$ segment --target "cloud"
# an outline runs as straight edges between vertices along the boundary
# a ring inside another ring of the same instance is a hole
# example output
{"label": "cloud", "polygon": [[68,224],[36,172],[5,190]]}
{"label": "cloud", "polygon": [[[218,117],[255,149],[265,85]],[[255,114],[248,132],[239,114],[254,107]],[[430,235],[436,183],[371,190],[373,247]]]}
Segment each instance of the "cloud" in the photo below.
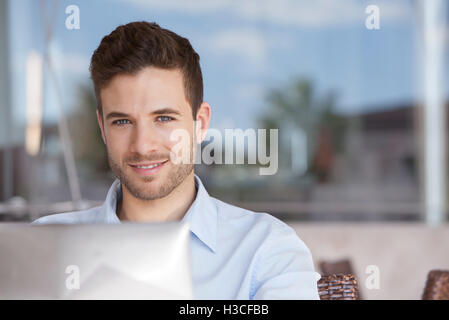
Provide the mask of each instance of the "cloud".
{"label": "cloud", "polygon": [[235,86],[236,97],[237,96],[239,100],[246,101],[260,101],[264,99],[266,94],[266,90],[265,86],[259,83],[243,83]]}
{"label": "cloud", "polygon": [[[368,3],[363,3],[357,0],[349,0],[345,1],[339,0],[258,0],[167,0],[163,1],[157,0],[129,0],[136,5],[146,8],[167,10],[193,14],[231,13],[245,20],[267,22],[282,25],[318,28],[356,23],[362,23],[366,17],[365,9]],[[413,8],[407,1],[397,1],[379,0],[374,3],[379,6],[381,22],[396,21],[406,19],[411,16]]]}
{"label": "cloud", "polygon": [[276,31],[271,31],[267,33],[263,30],[255,28],[233,28],[222,30],[209,35],[197,35],[198,43],[202,43],[200,47],[211,52],[215,55],[232,59],[237,58],[239,63],[244,63],[247,67],[251,67],[259,73],[264,72],[268,72],[270,64],[269,58],[271,57],[270,50],[280,50],[287,51],[292,49],[295,45],[296,40],[294,34]]}
{"label": "cloud", "polygon": [[83,74],[88,73],[90,61],[89,57],[77,54],[65,54],[64,56],[60,57],[60,69],[61,69],[68,72],[79,74]]}
{"label": "cloud", "polygon": [[[240,15],[249,19],[260,20],[264,20],[272,23],[293,26],[317,28],[344,25],[356,23],[362,24],[366,18],[365,8],[368,5],[356,0],[321,0],[307,1],[285,0],[276,1],[264,0],[259,3],[254,1],[242,2],[239,7]],[[400,20],[411,16],[411,7],[405,3],[382,1],[377,1],[380,11],[380,20],[385,21]]]}
{"label": "cloud", "polygon": [[228,55],[229,54],[241,57],[246,60],[245,62],[259,66],[264,63],[266,59],[268,43],[261,33],[254,30],[246,29],[232,29],[220,32],[210,37],[208,44],[209,48],[218,54]]}
{"label": "cloud", "polygon": [[159,0],[120,0],[128,4],[133,3],[140,7],[153,9],[157,9],[178,11],[192,13],[209,13],[215,11],[221,10],[232,7],[234,1],[232,0],[228,1],[224,0],[167,0],[163,1]]}
{"label": "cloud", "polygon": [[[179,12],[196,15],[218,14],[223,15],[233,15],[243,20],[242,22],[257,22],[268,23],[281,26],[312,28],[326,28],[354,24],[359,24],[361,28],[365,28],[364,22],[367,16],[365,12],[367,4],[357,0],[258,0],[167,0],[163,1],[157,0],[129,0],[135,5],[145,9],[158,9],[173,12]],[[247,63],[262,70],[267,61],[268,49],[275,47],[287,50],[291,47],[295,40],[281,32],[276,32],[272,27],[270,33],[265,33],[264,28],[252,28],[235,26],[207,35],[198,35],[197,39],[202,39],[205,47],[210,48],[214,53],[225,56],[230,55],[240,57]],[[377,0],[376,4],[380,9],[380,18],[381,24],[390,21],[396,21],[412,17],[412,6],[407,2],[402,1],[396,2],[385,0]]]}

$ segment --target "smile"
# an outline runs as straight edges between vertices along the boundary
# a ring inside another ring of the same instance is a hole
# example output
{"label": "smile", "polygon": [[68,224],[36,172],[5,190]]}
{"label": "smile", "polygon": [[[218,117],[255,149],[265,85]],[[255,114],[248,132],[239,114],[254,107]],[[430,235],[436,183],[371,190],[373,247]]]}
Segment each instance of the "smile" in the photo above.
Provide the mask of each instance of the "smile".
{"label": "smile", "polygon": [[145,169],[150,169],[161,165],[163,163],[159,163],[157,164],[145,166],[141,166],[137,165],[134,167]]}
{"label": "smile", "polygon": [[168,160],[165,161],[157,163],[147,164],[141,163],[143,164],[130,164],[131,168],[137,173],[141,175],[151,175],[157,173],[163,166]]}

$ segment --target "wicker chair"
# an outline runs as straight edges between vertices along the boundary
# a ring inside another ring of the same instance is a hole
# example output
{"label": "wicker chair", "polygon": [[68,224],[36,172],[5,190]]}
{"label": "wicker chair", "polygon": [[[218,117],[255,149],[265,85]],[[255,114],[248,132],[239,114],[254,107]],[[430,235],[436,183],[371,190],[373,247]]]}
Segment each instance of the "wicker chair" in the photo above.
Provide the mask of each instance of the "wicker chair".
{"label": "wicker chair", "polygon": [[[339,274],[350,275],[357,279],[355,272],[353,271],[352,264],[350,259],[346,258],[346,259],[335,260],[333,261],[323,260],[319,262],[319,267],[323,276],[328,276],[335,275]],[[363,300],[362,295],[359,289],[357,287],[357,300]]]}
{"label": "wicker chair", "polygon": [[317,284],[318,288],[319,295],[321,300],[358,300],[359,293],[357,280],[355,276],[351,274],[334,274],[332,275],[323,275]]}
{"label": "wicker chair", "polygon": [[352,265],[350,260],[348,259],[340,259],[342,260],[332,261],[323,260],[319,262],[319,266],[323,275],[344,274],[351,274],[356,275],[353,271]]}
{"label": "wicker chair", "polygon": [[426,283],[422,297],[423,300],[449,300],[449,270],[431,270],[428,274]]}

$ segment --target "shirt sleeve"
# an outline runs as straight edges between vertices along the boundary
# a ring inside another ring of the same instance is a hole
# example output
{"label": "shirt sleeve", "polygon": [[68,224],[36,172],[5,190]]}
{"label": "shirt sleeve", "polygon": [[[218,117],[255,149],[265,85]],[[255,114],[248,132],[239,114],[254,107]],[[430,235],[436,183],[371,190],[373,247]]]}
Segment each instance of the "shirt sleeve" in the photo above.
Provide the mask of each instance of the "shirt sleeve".
{"label": "shirt sleeve", "polygon": [[260,300],[261,299],[294,299],[319,300],[317,282],[321,276],[315,272],[311,253],[309,249],[290,226],[286,226],[271,233],[261,253],[260,259],[256,267],[250,299]]}

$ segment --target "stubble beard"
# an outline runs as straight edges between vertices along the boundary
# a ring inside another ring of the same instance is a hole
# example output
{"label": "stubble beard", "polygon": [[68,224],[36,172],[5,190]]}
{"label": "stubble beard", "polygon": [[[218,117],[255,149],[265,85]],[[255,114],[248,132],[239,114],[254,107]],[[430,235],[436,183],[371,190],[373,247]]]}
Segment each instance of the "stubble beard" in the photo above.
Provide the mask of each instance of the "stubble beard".
{"label": "stubble beard", "polygon": [[[193,157],[193,150],[191,150],[191,161],[187,164],[180,164],[174,165],[170,160],[164,165],[172,164],[172,169],[168,172],[166,180],[155,191],[154,188],[145,186],[154,180],[154,177],[138,177],[134,174],[130,173],[127,174],[120,164],[114,160],[110,153],[108,148],[106,146],[109,165],[114,174],[132,195],[136,198],[147,201],[154,200],[166,197],[186,179],[190,175],[194,168]],[[139,159],[135,158],[126,160],[124,163],[125,168],[129,167],[127,163],[141,161],[152,161],[159,160],[162,158],[154,159],[142,159],[142,157]]]}

